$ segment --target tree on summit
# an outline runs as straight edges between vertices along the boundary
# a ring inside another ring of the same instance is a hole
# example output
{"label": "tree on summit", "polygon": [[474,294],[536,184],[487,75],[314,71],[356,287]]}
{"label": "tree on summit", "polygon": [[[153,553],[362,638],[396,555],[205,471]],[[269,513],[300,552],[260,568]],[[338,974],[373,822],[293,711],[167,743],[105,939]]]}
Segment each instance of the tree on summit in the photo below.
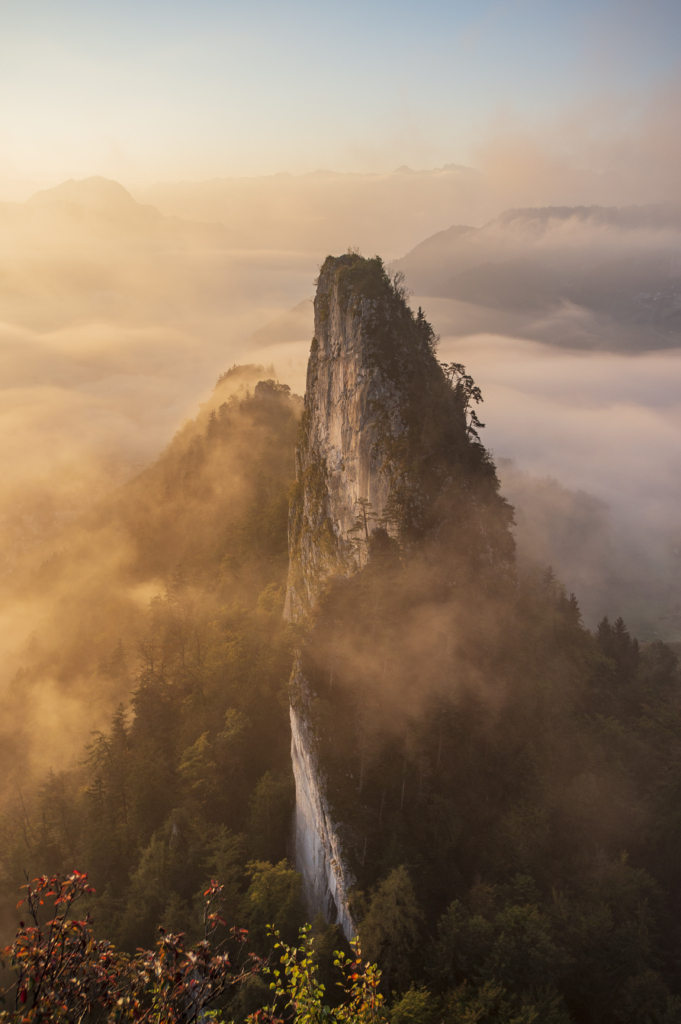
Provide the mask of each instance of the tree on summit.
{"label": "tree on summit", "polygon": [[471,375],[467,374],[463,364],[453,362],[440,364],[452,388],[462,401],[464,412],[468,419],[467,429],[469,434],[478,437],[477,428],[484,428],[485,424],[480,421],[475,411],[472,407],[472,403],[479,404],[484,401],[480,387],[476,385]]}
{"label": "tree on summit", "polygon": [[415,320],[415,324],[420,335],[423,339],[431,352],[434,354],[439,340],[439,336],[435,334],[432,326],[426,318],[423,310],[419,305]]}

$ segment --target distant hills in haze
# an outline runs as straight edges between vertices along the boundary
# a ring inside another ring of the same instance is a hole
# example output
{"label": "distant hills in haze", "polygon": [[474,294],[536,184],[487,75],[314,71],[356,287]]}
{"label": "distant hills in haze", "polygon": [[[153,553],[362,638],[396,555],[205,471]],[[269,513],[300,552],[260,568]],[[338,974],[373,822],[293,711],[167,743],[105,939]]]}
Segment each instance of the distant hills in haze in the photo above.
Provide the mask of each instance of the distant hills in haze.
{"label": "distant hills in haze", "polygon": [[[566,347],[631,352],[674,347],[681,343],[681,208],[662,205],[618,207],[594,206],[551,206],[507,210],[479,228],[458,224],[430,235],[391,264],[404,273],[409,288],[419,297],[443,300],[447,335],[503,334]],[[0,229],[18,250],[87,244],[105,249],[114,243],[161,250],[240,250],[284,252],[314,276],[314,268],[329,251],[342,251],[363,238],[383,251],[414,237],[417,231],[447,219],[469,198],[471,214],[475,211],[480,177],[466,167],[448,166],[428,173],[401,168],[389,175],[347,175],[324,172],[300,176],[276,175],[260,179],[221,179],[213,182],[158,184],[137,198],[157,200],[159,206],[139,201],[119,183],[99,176],[65,182],[34,194],[26,203],[0,203]],[[282,325],[281,342],[299,334],[311,317],[310,310],[300,308],[293,324]]]}
{"label": "distant hills in haze", "polygon": [[465,217],[479,223],[501,207],[497,200],[490,206],[489,189],[482,174],[472,168],[450,164],[438,168],[418,171],[404,166],[388,173],[364,174],[322,170],[298,175],[283,173],[263,176],[220,178],[199,182],[159,182],[144,190],[132,190],[139,201],[152,203],[163,212],[194,220],[218,220],[239,233],[252,248],[310,250],[318,261],[330,253],[356,247],[371,255],[378,252],[387,258],[401,256],[426,235]]}
{"label": "distant hills in haze", "polygon": [[677,346],[681,338],[681,209],[666,206],[596,207],[552,207],[508,210],[481,228],[455,226],[432,235],[394,263],[416,294],[453,300],[459,305],[452,313],[452,333],[507,333],[559,345],[631,351]]}
{"label": "distant hills in haze", "polygon": [[133,214],[144,211],[147,216],[158,217],[158,212],[153,207],[143,206],[135,201],[126,188],[116,181],[99,176],[93,176],[82,180],[69,179],[54,187],[38,191],[27,200],[28,206],[41,206],[54,203],[66,203],[78,205],[97,212],[111,212],[116,210],[122,213]]}
{"label": "distant hills in haze", "polygon": [[38,191],[24,203],[0,203],[0,229],[34,241],[38,239],[46,241],[51,237],[94,237],[118,239],[129,237],[153,243],[216,247],[233,247],[239,244],[238,236],[222,224],[195,222],[175,216],[166,216],[153,206],[140,203],[118,182],[98,176],[78,181],[71,179],[52,188]]}

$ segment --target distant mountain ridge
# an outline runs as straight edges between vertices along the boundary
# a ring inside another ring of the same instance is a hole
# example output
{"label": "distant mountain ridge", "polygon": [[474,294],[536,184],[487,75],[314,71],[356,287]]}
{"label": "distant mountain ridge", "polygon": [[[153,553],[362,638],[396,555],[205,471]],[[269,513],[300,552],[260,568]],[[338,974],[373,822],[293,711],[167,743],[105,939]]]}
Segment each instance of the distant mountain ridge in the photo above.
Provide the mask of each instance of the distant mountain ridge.
{"label": "distant mountain ridge", "polygon": [[[33,206],[54,202],[71,202],[91,209],[104,210],[111,209],[116,206],[122,209],[132,209],[140,206],[124,186],[114,180],[98,176],[93,176],[80,180],[70,179],[48,189],[40,190],[32,195],[25,204]],[[152,210],[158,214],[154,207],[144,205],[143,209]]]}
{"label": "distant mountain ridge", "polygon": [[116,181],[98,175],[80,180],[70,179],[52,188],[38,191],[23,204],[11,203],[0,203],[0,228],[38,232],[64,231],[81,236],[100,235],[141,237],[154,242],[204,245],[212,248],[233,247],[241,242],[235,232],[219,223],[198,222],[163,214],[154,206],[137,202],[127,189]]}
{"label": "distant mountain ridge", "polygon": [[329,250],[345,251],[354,246],[368,253],[379,251],[398,256],[444,223],[450,223],[465,215],[479,219],[490,215],[484,175],[473,169],[451,164],[425,171],[402,167],[388,173],[341,173],[325,169],[303,174],[282,173],[252,177],[227,177],[204,181],[158,182],[146,189],[132,190],[140,202],[151,202],[163,212],[196,220],[217,219],[240,232],[251,248],[295,249],[316,252],[321,260]]}
{"label": "distant mountain ridge", "polygon": [[[465,305],[459,310],[460,334],[487,331],[517,335],[556,344],[598,348],[644,350],[674,346],[681,342],[681,209],[664,205],[621,207],[549,207],[510,209],[480,228],[458,225],[430,236],[393,265],[404,273],[409,285],[418,295],[447,298]],[[475,328],[471,330],[471,309],[476,306]]]}

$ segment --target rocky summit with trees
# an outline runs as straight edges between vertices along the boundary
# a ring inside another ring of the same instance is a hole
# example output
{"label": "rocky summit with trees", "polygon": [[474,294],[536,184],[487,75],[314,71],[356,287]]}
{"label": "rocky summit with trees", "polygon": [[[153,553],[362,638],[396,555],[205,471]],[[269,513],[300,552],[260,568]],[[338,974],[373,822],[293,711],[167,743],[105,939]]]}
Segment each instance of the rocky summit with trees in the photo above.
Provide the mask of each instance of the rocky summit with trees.
{"label": "rocky summit with trees", "polygon": [[[9,780],[0,833],[1,890],[6,937],[3,1018],[8,1021],[324,1021],[408,1024],[671,1024],[681,1020],[681,816],[681,679],[675,652],[661,641],[639,645],[616,612],[591,632],[553,571],[522,575],[513,560],[512,510],[500,494],[494,464],[480,437],[479,391],[463,366],[439,364],[432,329],[380,262],[351,253],[322,265],[307,392],[303,402],[262,367],[234,368],[219,380],[212,400],[178,434],[156,462],[77,524],[54,558],[21,581],[25,596],[62,586],[72,612],[63,628],[36,637],[16,678],[17,691],[30,697],[47,671],[66,695],[76,674],[113,707],[109,722],[57,772],[10,774],[34,736],[22,725],[7,733],[2,767]],[[356,934],[345,935],[328,901],[318,914],[300,860],[301,779],[291,765],[291,704],[305,730],[317,795],[343,867],[345,909]],[[73,575],[74,564],[102,538],[116,536],[121,554],[93,578]],[[361,395],[361,436],[330,429]],[[340,382],[345,346],[361,364]],[[320,379],[337,387],[338,402],[323,405]]]}

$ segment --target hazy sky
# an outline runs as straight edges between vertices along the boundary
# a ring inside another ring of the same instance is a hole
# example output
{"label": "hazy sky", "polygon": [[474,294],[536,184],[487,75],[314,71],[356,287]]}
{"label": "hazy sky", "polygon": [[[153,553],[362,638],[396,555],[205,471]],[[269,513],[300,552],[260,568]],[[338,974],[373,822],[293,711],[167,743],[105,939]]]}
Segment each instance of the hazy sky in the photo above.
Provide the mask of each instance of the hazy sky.
{"label": "hazy sky", "polygon": [[31,179],[45,183],[97,173],[131,182],[311,170],[323,166],[340,170],[385,171],[404,163],[417,167],[475,161],[476,149],[499,130],[577,120],[598,105],[611,131],[621,131],[678,78],[681,43],[681,4],[676,0],[422,0],[343,0],[253,0],[249,3],[221,0],[0,0],[0,179]]}

